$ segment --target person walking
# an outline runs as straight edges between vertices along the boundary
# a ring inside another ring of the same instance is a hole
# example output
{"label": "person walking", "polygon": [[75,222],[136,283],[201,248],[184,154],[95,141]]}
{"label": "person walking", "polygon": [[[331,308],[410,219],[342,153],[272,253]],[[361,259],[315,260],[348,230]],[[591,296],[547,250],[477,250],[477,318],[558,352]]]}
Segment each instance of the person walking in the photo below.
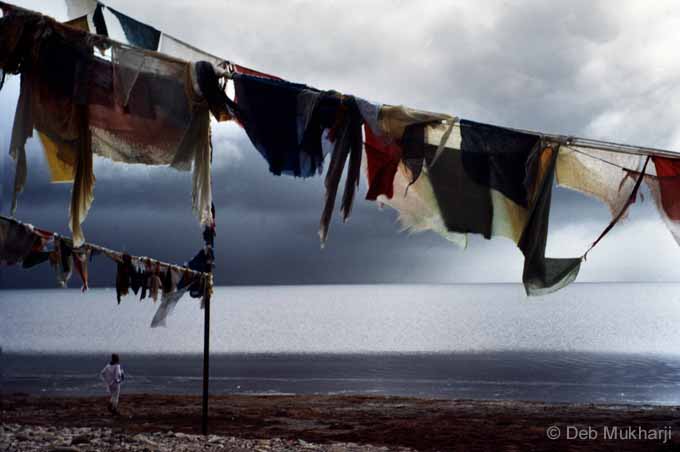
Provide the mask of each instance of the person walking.
{"label": "person walking", "polygon": [[103,368],[100,374],[102,380],[106,386],[110,396],[110,400],[108,404],[108,410],[114,415],[119,416],[118,407],[121,385],[125,377],[124,372],[120,364],[120,359],[118,354],[112,354],[110,363]]}

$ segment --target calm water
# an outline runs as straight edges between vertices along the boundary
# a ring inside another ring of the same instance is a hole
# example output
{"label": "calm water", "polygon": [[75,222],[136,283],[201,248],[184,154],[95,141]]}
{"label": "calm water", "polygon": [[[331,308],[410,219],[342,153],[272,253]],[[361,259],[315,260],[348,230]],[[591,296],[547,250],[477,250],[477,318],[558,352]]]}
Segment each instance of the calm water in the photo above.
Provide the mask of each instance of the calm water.
{"label": "calm water", "polygon": [[[212,312],[212,393],[356,393],[410,395],[427,397],[536,400],[571,402],[680,404],[680,284],[580,284],[543,298],[526,298],[520,285],[243,287],[217,289]],[[113,290],[101,289],[82,295],[77,290],[23,291],[0,291],[0,331],[2,391],[61,394],[90,394],[102,391],[96,375],[111,351],[121,352],[128,375],[126,392],[200,393],[202,334],[202,312],[197,301],[184,299],[164,329],[148,329],[156,305],[128,298],[118,307]]]}

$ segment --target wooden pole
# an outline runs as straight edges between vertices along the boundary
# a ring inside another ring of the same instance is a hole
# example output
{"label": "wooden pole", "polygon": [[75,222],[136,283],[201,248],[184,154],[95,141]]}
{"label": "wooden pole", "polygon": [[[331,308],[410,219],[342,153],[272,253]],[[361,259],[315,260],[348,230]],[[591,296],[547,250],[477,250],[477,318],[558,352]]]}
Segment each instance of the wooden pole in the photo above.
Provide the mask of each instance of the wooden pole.
{"label": "wooden pole", "polygon": [[209,380],[210,336],[210,306],[211,290],[207,290],[204,299],[204,340],[203,363],[203,382],[202,405],[202,435],[208,435],[208,402]]}

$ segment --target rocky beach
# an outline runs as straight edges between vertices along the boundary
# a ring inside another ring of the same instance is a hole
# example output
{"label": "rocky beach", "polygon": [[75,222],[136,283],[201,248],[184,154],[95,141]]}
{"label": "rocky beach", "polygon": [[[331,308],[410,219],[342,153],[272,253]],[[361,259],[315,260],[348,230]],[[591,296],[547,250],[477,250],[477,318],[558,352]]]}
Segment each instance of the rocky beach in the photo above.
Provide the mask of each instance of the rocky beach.
{"label": "rocky beach", "polygon": [[[106,400],[101,397],[46,397],[15,394],[1,397],[0,451],[88,452],[93,451],[296,451],[405,451],[409,450],[440,451],[525,451],[581,450],[664,451],[678,450],[680,446],[680,409],[672,406],[646,406],[579,404],[547,404],[535,402],[448,400],[362,396],[211,396],[210,415],[210,436],[200,435],[200,397],[189,396],[137,394],[124,396],[121,401],[121,416],[113,417],[106,412]],[[606,426],[650,431],[670,432],[668,438],[606,438],[601,433]],[[591,432],[590,438],[566,438],[570,431],[587,432]],[[556,427],[562,436],[552,438]]]}
{"label": "rocky beach", "polygon": [[[130,435],[119,429],[82,427],[78,428],[60,428],[13,424],[5,424],[0,429],[0,451],[33,452],[86,452],[119,451],[141,452],[238,451],[285,452],[283,451],[356,452],[364,451],[371,452],[387,451],[388,447],[376,447],[364,444],[346,443],[314,444],[303,440],[271,439],[246,439],[229,436],[209,435],[207,436],[168,431]],[[407,452],[412,449],[392,447],[388,450]]]}

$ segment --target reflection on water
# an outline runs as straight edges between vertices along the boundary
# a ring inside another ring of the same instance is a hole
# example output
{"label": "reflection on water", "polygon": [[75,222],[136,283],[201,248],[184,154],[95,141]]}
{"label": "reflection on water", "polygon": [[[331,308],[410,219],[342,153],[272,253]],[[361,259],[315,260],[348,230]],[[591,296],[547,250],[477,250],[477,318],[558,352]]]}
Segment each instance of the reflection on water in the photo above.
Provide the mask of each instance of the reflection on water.
{"label": "reflection on water", "polygon": [[[224,353],[241,352],[261,353],[280,352],[448,352],[498,350],[549,350],[680,355],[677,327],[680,323],[680,284],[575,284],[549,296],[527,299],[520,284],[495,285],[389,286],[286,286],[217,288],[212,307],[211,350]],[[166,328],[150,329],[149,324],[157,306],[148,299],[141,302],[130,296],[117,306],[114,289],[96,289],[82,295],[78,290],[46,290],[0,291],[0,345],[8,352],[95,352],[202,353],[203,314],[197,301],[187,297],[181,301]]]}
{"label": "reflection on water", "polygon": [[[528,299],[520,285],[386,286],[225,287],[216,289],[212,312],[212,392],[217,393],[363,393],[452,398],[517,399],[574,402],[680,404],[680,348],[677,332],[680,319],[679,284],[576,284],[550,296]],[[150,329],[148,325],[158,305],[128,297],[118,307],[113,289],[95,289],[84,295],[76,290],[0,291],[0,331],[2,391],[59,394],[97,394],[103,391],[96,375],[112,351],[121,353],[129,376],[125,391],[195,393],[200,391],[203,316],[198,301],[185,298],[168,322],[168,328]]]}

